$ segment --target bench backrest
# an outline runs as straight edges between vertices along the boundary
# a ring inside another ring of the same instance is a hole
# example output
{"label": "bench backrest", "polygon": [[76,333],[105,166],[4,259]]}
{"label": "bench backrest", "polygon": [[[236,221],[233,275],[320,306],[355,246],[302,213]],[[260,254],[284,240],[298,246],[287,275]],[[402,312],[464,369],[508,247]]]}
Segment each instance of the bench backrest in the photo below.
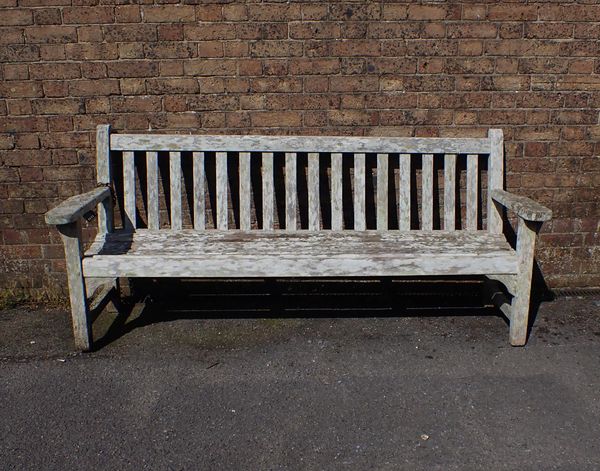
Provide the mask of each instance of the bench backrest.
{"label": "bench backrest", "polygon": [[[485,138],[333,137],[164,135],[158,134],[111,134],[109,126],[102,125],[97,130],[97,182],[113,185],[118,193],[124,228],[179,229],[189,226],[199,230],[217,229],[312,230],[475,230],[486,229],[492,232],[502,232],[501,214],[487,196],[488,189],[503,188],[503,135],[500,129],[491,129]],[[106,227],[101,215],[100,226]]]}

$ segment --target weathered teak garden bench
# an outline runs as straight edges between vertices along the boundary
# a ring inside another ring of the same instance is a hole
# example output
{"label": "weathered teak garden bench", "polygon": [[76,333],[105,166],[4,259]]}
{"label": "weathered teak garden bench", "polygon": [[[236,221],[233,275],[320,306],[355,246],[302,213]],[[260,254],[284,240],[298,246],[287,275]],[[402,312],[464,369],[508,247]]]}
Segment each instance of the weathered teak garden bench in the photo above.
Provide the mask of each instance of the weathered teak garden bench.
{"label": "weathered teak garden bench", "polygon": [[[126,277],[223,277],[390,277],[445,275],[484,275],[505,285],[513,300],[500,306],[510,322],[510,344],[523,346],[526,342],[535,238],[541,222],[551,218],[551,211],[533,201],[503,191],[503,131],[492,128],[486,138],[429,138],[222,136],[138,134],[111,134],[108,126],[97,127],[97,188],[83,195],[73,196],[46,214],[46,223],[58,226],[64,242],[76,347],[84,351],[91,348],[91,325],[87,295],[100,281]],[[81,217],[98,208],[98,236],[85,253],[81,241]],[[512,248],[503,233],[503,207],[511,210],[519,217],[516,248]],[[112,190],[119,194],[122,228],[114,229]]]}

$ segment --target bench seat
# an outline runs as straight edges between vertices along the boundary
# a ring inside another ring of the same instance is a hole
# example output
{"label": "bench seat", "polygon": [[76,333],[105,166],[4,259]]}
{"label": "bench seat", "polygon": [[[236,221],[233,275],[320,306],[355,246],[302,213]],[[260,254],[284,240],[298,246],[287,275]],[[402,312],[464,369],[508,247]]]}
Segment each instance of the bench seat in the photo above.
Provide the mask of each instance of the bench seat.
{"label": "bench seat", "polygon": [[99,236],[86,253],[83,262],[83,275],[91,277],[284,277],[393,276],[517,274],[517,256],[502,234],[493,234],[486,231],[414,231],[406,232],[348,231],[276,231],[222,231],[168,230],[154,231],[139,229],[135,233],[119,231]]}

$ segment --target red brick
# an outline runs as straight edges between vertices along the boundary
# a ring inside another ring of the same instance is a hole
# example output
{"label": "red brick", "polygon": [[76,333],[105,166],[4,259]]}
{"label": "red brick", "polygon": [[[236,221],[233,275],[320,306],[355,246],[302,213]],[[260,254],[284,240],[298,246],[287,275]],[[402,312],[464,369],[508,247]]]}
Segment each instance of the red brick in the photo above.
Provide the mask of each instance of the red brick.
{"label": "red brick", "polygon": [[58,25],[62,22],[60,9],[56,8],[48,8],[44,9],[39,9],[33,10],[33,15],[35,24],[42,25]]}
{"label": "red brick", "polygon": [[33,16],[31,10],[23,9],[3,9],[0,18],[0,26],[23,25],[29,25],[33,24]]}
{"label": "red brick", "polygon": [[489,6],[488,17],[491,20],[500,20],[504,21],[509,20],[536,20],[538,17],[538,5],[518,5],[511,3],[506,3],[502,4]]}
{"label": "red brick", "polygon": [[151,42],[157,40],[157,29],[155,25],[145,24],[130,24],[126,25],[108,25],[103,27],[104,37],[105,41],[110,42],[134,42],[138,41],[143,42]]}
{"label": "red brick", "polygon": [[75,27],[69,26],[63,26],[50,25],[44,26],[27,27],[25,30],[26,39],[28,43],[70,43],[77,42],[77,31]]}
{"label": "red brick", "polygon": [[118,23],[134,23],[141,21],[140,5],[120,5],[115,7],[115,21]]}
{"label": "red brick", "polygon": [[108,77],[152,77],[158,75],[158,63],[151,61],[119,61],[117,62],[111,62],[107,64],[108,72]]}
{"label": "red brick", "polygon": [[142,6],[142,15],[144,22],[155,23],[193,22],[195,22],[195,10],[193,5],[157,5],[155,6]]}
{"label": "red brick", "polygon": [[114,8],[101,6],[91,7],[76,6],[72,7],[63,8],[63,22],[66,24],[93,24],[110,23],[114,22]]}
{"label": "red brick", "polygon": [[413,4],[408,6],[408,18],[416,20],[438,20],[447,18],[448,9],[446,6],[440,5],[423,5]]}

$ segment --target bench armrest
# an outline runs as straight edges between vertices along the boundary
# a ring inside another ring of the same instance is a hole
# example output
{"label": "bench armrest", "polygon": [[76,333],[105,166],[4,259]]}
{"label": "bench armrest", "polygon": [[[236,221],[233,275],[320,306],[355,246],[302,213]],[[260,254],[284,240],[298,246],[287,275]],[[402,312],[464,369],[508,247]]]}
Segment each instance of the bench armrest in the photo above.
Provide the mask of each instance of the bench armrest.
{"label": "bench armrest", "polygon": [[111,190],[107,187],[98,187],[86,193],[70,197],[57,206],[46,213],[45,218],[46,223],[52,225],[59,225],[68,224],[74,222],[88,212],[92,210],[101,202],[106,199],[111,197]]}
{"label": "bench armrest", "polygon": [[491,195],[492,199],[509,209],[515,212],[521,218],[528,221],[541,222],[550,220],[552,216],[552,211],[548,208],[526,197],[516,195],[500,189],[491,190]]}

